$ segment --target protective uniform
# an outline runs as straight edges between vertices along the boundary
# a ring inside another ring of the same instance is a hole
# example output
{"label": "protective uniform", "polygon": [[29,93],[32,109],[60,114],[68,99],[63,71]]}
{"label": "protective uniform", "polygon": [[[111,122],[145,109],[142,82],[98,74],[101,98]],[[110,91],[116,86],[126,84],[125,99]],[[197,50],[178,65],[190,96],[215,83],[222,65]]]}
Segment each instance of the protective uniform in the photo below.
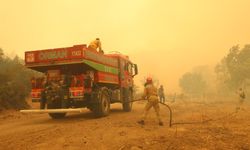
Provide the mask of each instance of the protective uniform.
{"label": "protective uniform", "polygon": [[160,102],[165,103],[165,98],[164,89],[162,85],[161,85],[159,89],[158,88],[158,93],[160,100]]}
{"label": "protective uniform", "polygon": [[243,103],[245,98],[245,94],[243,90],[242,89],[241,87],[238,92],[239,96],[239,103],[242,104]]}
{"label": "protective uniform", "polygon": [[99,38],[95,38],[97,39],[93,41],[88,45],[88,48],[93,50],[97,51],[97,48],[99,48],[99,52],[102,53],[103,53],[102,47],[101,46],[101,42]]}
{"label": "protective uniform", "polygon": [[159,125],[161,125],[162,127],[163,124],[161,120],[159,112],[160,110],[159,103],[158,99],[157,88],[153,86],[152,80],[153,79],[149,78],[147,79],[147,83],[145,87],[143,97],[141,98],[145,99],[149,100],[148,101],[145,107],[143,115],[142,120],[141,120],[137,123],[142,124],[144,125],[144,121],[146,118],[150,109],[152,108],[150,107],[153,107],[156,113],[159,123]]}
{"label": "protective uniform", "polygon": [[47,77],[44,77],[42,81],[42,86],[43,90],[41,92],[40,109],[45,109],[46,103],[47,102],[46,95],[46,89],[48,85]]}
{"label": "protective uniform", "polygon": [[239,88],[238,92],[237,90],[237,94],[239,95],[239,103],[237,107],[236,106],[236,111],[240,110],[238,109],[243,109],[243,105],[246,95],[245,97],[245,93],[242,88]]}

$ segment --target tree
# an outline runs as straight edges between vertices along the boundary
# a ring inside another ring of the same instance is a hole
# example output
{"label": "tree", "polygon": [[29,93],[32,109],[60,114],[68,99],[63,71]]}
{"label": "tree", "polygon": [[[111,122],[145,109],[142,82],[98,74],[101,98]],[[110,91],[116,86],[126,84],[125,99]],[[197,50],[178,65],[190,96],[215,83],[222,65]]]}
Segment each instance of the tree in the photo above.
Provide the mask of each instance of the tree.
{"label": "tree", "polygon": [[[6,56],[3,57],[0,57],[1,58],[0,63],[0,109],[3,108],[7,109],[10,108],[18,108],[18,109],[22,108],[27,107],[26,98],[30,93],[31,88],[30,83],[30,77],[37,73],[28,69],[21,63],[24,61],[17,56],[13,59],[10,58]],[[3,51],[4,50],[0,49],[0,53],[3,56]]]}
{"label": "tree", "polygon": [[221,86],[224,87],[228,88],[230,90],[234,90],[239,87],[241,86],[245,86],[249,84],[250,76],[250,67],[249,69],[250,63],[250,45],[245,45],[241,50],[238,44],[229,49],[229,52],[221,61],[215,68],[215,72],[217,73],[217,77],[220,82]]}
{"label": "tree", "polygon": [[2,61],[4,54],[2,49],[0,47],[0,61]]}
{"label": "tree", "polygon": [[199,73],[194,73],[196,72],[192,73],[188,72],[189,73],[185,73],[180,79],[179,82],[179,86],[182,88],[183,92],[191,94],[201,94],[205,91],[206,87],[206,83],[201,74]]}

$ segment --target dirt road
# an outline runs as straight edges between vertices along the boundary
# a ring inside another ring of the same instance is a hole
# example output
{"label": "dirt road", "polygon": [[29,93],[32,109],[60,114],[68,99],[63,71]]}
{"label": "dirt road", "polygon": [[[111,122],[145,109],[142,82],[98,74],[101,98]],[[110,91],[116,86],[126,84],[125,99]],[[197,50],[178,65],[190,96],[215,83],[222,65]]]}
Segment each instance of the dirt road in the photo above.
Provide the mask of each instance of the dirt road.
{"label": "dirt road", "polygon": [[[169,104],[173,110],[173,122],[184,122],[188,124],[175,125],[170,129],[168,125],[168,110],[161,106],[161,113],[164,120],[165,126],[159,127],[152,109],[145,126],[139,126],[136,122],[141,116],[144,103],[138,102],[133,105],[133,111],[128,113],[122,111],[120,104],[112,105],[112,109],[111,114],[107,117],[96,119],[88,110],[81,114],[68,114],[66,118],[58,120],[53,120],[46,114],[21,114],[16,111],[6,111],[0,113],[0,149],[6,150],[11,149],[50,149],[54,150],[61,149],[82,149],[86,150],[90,149],[111,150],[125,150],[129,149],[136,150],[143,149],[147,150],[150,149],[155,150],[160,149],[184,149],[186,150],[201,149],[205,150],[210,149],[218,150],[216,149],[239,149],[246,150],[250,149],[250,108],[248,104],[244,109],[232,114],[230,113],[235,111],[235,104],[228,102],[205,103],[195,102],[189,103],[183,101]],[[201,123],[189,124],[191,122],[200,122],[206,120],[212,119],[216,120],[200,124]]]}

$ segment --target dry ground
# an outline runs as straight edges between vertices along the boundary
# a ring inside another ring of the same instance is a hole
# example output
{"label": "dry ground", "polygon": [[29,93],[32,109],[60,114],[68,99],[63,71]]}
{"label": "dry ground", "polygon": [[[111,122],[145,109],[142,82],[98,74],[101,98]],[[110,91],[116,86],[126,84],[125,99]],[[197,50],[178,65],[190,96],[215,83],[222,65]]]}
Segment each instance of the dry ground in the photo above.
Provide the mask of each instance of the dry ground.
{"label": "dry ground", "polygon": [[[112,105],[112,109],[111,113],[108,117],[100,118],[95,118],[88,110],[81,114],[68,114],[66,118],[58,120],[53,120],[46,114],[21,114],[16,111],[10,111],[0,112],[0,149],[6,150],[11,149],[19,149],[23,150],[30,149],[50,149],[54,150],[61,149],[79,149],[90,150],[94,149],[101,150],[137,150],[141,149],[146,150],[176,150],[194,150],[198,149],[207,150],[235,150],[237,149],[246,150],[250,149],[250,104],[245,104],[244,109],[235,113],[236,102],[232,101],[214,101],[198,102],[194,100],[178,100],[174,103],[169,103],[173,110],[173,122],[183,122],[187,124],[178,124],[170,128],[168,125],[169,114],[167,109],[161,105],[161,112],[165,126],[158,126],[153,109],[152,109],[145,126],[138,125],[136,122],[141,116],[145,103],[141,102],[134,103],[132,112],[128,113],[122,111],[120,104]],[[203,123],[198,123],[211,118],[215,120]],[[198,122],[194,124],[188,124],[191,122]]]}

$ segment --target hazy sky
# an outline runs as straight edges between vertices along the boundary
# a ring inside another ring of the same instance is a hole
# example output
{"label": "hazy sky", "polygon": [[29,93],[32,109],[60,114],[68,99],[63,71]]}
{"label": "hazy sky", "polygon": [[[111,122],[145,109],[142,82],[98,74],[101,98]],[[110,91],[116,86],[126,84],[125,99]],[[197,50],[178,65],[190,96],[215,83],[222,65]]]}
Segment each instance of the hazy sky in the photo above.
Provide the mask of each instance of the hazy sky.
{"label": "hazy sky", "polygon": [[36,0],[0,0],[0,47],[4,49],[7,54],[17,54],[23,58],[24,51],[31,50],[52,48],[70,46],[77,44],[87,44],[98,36],[101,39],[105,52],[114,51],[119,51],[130,56],[133,61],[139,65],[140,75],[136,77],[137,82],[149,74],[157,77],[165,87],[168,92],[178,91],[178,80],[183,73],[191,70],[194,66],[205,65],[215,65],[226,53],[230,47],[236,44],[250,44],[250,0],[141,0]]}

